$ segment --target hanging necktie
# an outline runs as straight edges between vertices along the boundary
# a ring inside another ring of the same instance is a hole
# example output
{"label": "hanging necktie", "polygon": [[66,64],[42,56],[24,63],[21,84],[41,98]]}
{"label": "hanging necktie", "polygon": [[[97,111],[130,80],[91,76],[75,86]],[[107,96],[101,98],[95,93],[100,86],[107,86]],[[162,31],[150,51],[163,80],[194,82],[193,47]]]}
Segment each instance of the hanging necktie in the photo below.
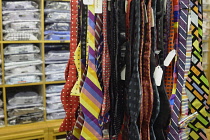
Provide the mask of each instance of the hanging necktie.
{"label": "hanging necktie", "polygon": [[[158,91],[160,99],[160,111],[156,120],[153,126],[155,134],[157,140],[165,140],[167,136],[166,135],[166,131],[168,127],[170,116],[170,108],[168,100],[166,91],[165,90],[164,79],[162,78],[161,84],[162,85],[158,86]],[[160,0],[158,0],[156,6],[156,18],[157,36],[157,47],[155,51],[156,53],[156,57],[158,64],[162,69],[164,68],[163,63],[164,59],[164,55],[163,36],[163,17],[164,13],[163,8],[164,1]]]}
{"label": "hanging necktie", "polygon": [[[187,37],[186,54],[186,61],[185,66],[184,81],[182,93],[181,110],[181,115],[180,117],[182,121],[182,119],[186,120],[181,123],[179,121],[180,131],[180,140],[186,140],[188,138],[190,130],[187,126],[187,125],[186,121],[188,120],[188,116],[189,108],[188,110],[189,101],[186,91],[185,82],[186,84],[186,79],[187,79],[190,67],[191,58],[192,46],[192,38],[191,29],[189,28],[191,23],[191,19],[190,19],[191,17],[190,12],[189,10],[188,17],[188,32]],[[183,124],[184,122],[185,124],[185,125]]]}
{"label": "hanging necktie", "polygon": [[[167,9],[170,14],[170,33],[168,39],[168,44],[167,51],[168,53],[174,49],[174,21],[173,0],[168,0],[170,1],[170,5],[166,7],[168,8]],[[167,67],[165,69],[164,79],[166,92],[167,92],[168,98],[170,98],[172,92],[173,86],[173,63],[169,63],[171,64]]]}
{"label": "hanging necktie", "polygon": [[99,124],[98,120],[102,102],[103,101],[102,94],[102,90],[99,82],[98,79],[96,71],[96,54],[95,49],[96,51],[95,44],[95,31],[94,33],[95,27],[95,9],[94,5],[88,5],[88,23],[87,38],[87,42],[88,40],[87,46],[89,46],[88,51],[88,64],[87,73],[81,92],[80,100],[82,111],[84,114],[84,118],[85,118],[83,126],[81,133],[80,140],[85,140],[85,139],[89,140],[93,139],[100,140],[102,139],[102,133]]}
{"label": "hanging necktie", "polygon": [[178,76],[177,80],[176,91],[173,108],[172,109],[172,116],[171,120],[170,131],[168,137],[168,139],[172,140],[172,139],[176,140],[179,139],[179,128],[178,123],[180,115],[181,103],[183,86],[184,82],[184,78],[186,58],[187,33],[188,25],[187,27],[188,15],[188,4],[189,6],[188,0],[181,0],[180,2],[179,9],[180,7],[179,15],[180,13],[179,22],[179,29],[178,27],[179,34],[178,38],[179,44],[178,48],[176,48],[178,53],[178,58],[179,58],[177,62],[177,70]]}
{"label": "hanging necktie", "polygon": [[140,29],[140,1],[138,0],[134,0],[136,1],[132,1],[132,5],[136,5],[134,6],[135,10],[135,23],[134,28],[136,29],[134,32],[134,46],[132,50],[132,64],[133,68],[131,77],[128,89],[128,94],[127,92],[128,98],[128,106],[130,118],[129,133],[128,138],[129,136],[129,140],[140,139],[139,128],[138,130],[137,121],[140,112],[139,108],[140,106],[140,102],[141,94],[140,90],[139,65],[139,55]]}
{"label": "hanging necktie", "polygon": [[151,11],[151,0],[149,0],[146,2],[147,6],[146,5],[147,12],[147,17],[145,18],[147,18],[145,40],[146,40],[144,44],[142,62],[142,75],[143,73],[142,79],[142,83],[143,89],[142,96],[143,114],[140,115],[143,115],[143,120],[141,129],[142,137],[143,140],[146,139],[150,139],[150,130],[149,125],[150,127],[150,121],[152,113],[153,103],[153,91],[151,82],[150,71],[150,62],[151,44],[151,16],[152,18]]}
{"label": "hanging necktie", "polygon": [[110,59],[109,50],[107,42],[107,0],[103,0],[103,40],[104,44],[102,58],[102,67],[103,71],[102,76],[104,88],[104,95],[101,114],[103,117],[107,112],[108,114],[108,112],[110,108],[110,101],[109,90],[110,76],[111,68]]}
{"label": "hanging necktie", "polygon": [[202,2],[199,0],[200,1],[195,0],[191,0],[191,15],[192,21],[191,19],[192,31],[192,58],[190,72],[187,79],[186,84],[186,91],[189,98],[190,104],[190,113],[195,113],[197,111],[198,115],[195,120],[194,120],[188,124],[190,125],[188,125],[191,129],[189,138],[194,139],[207,139],[206,136],[205,132],[202,130],[205,128],[209,128],[210,124],[207,116],[207,112],[205,107],[207,106],[206,102],[208,98],[209,94],[209,84],[203,71],[202,64],[202,10],[201,6]]}
{"label": "hanging necktie", "polygon": [[70,56],[67,67],[65,73],[66,82],[63,89],[62,88],[61,96],[61,100],[64,107],[64,109],[66,113],[66,115],[60,127],[59,131],[72,131],[76,121],[76,118],[77,110],[79,106],[79,98],[76,96],[72,96],[71,97],[70,92],[74,85],[77,79],[76,67],[74,63],[74,53],[76,49],[77,45],[77,39],[78,33],[77,35],[78,23],[78,0],[71,0],[70,4],[71,6],[71,33],[70,52]]}

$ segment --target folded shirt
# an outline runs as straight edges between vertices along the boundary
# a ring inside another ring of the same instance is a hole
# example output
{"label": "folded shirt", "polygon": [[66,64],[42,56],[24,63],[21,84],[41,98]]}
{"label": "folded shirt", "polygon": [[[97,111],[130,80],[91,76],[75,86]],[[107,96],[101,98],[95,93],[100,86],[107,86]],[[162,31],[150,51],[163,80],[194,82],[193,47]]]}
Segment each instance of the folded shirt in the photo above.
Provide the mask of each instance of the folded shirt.
{"label": "folded shirt", "polygon": [[61,85],[48,85],[46,88],[46,93],[49,94],[57,92],[60,92],[63,88],[64,85],[63,84]]}
{"label": "folded shirt", "polygon": [[54,34],[49,34],[45,35],[45,38],[44,36],[45,40],[70,40],[70,34],[60,34],[61,32],[59,34],[53,33]]}
{"label": "folded shirt", "polygon": [[47,119],[49,120],[56,119],[61,119],[65,118],[65,114],[66,116],[65,112],[54,112],[56,113],[51,113],[47,115]]}
{"label": "folded shirt", "polygon": [[50,64],[46,66],[45,71],[45,72],[47,75],[50,74],[61,72],[63,73],[65,70],[67,64],[65,63],[63,64]]}
{"label": "folded shirt", "polygon": [[70,3],[68,2],[59,2],[51,1],[53,2],[48,1],[47,0],[45,9],[48,10],[64,10],[69,11],[70,9]]}
{"label": "folded shirt", "polygon": [[26,115],[32,113],[36,113],[41,112],[39,113],[43,112],[43,107],[30,107],[28,108],[21,108],[13,109],[8,111],[8,116],[10,117],[15,116],[19,116]]}
{"label": "folded shirt", "polygon": [[41,73],[41,71],[39,67],[34,65],[30,65],[32,66],[27,66],[19,67],[11,69],[5,71],[5,74],[6,76],[13,75],[25,74],[28,73],[26,74],[31,73]]}
{"label": "folded shirt", "polygon": [[64,81],[65,80],[65,76],[64,72],[62,73],[60,73],[50,74],[46,76],[46,81]]}
{"label": "folded shirt", "polygon": [[36,76],[36,73],[30,73],[28,74],[29,73],[22,75],[18,75],[6,76],[5,78],[6,84],[15,84],[30,83],[34,83],[39,82],[41,81],[41,77],[42,73],[38,73]]}
{"label": "folded shirt", "polygon": [[5,10],[29,10],[38,9],[39,7],[38,3],[34,1],[11,1],[13,2],[7,1],[3,1],[2,4],[2,9]]}
{"label": "folded shirt", "polygon": [[63,12],[64,13],[58,12],[51,12],[53,13],[48,13],[45,20],[46,23],[63,22],[68,22],[66,23],[70,22],[70,12],[65,13]]}
{"label": "folded shirt", "polygon": [[12,32],[10,33],[6,33],[3,38],[4,41],[16,41],[31,40],[38,40],[39,36],[39,34],[37,33],[23,32]]}
{"label": "folded shirt", "polygon": [[36,21],[32,22],[26,22],[20,21],[22,22],[12,22],[5,25],[4,28],[3,32],[5,33],[17,31],[32,32],[39,32],[40,30],[40,22]]}
{"label": "folded shirt", "polygon": [[31,91],[27,91],[29,92],[19,92],[14,95],[14,97],[8,100],[8,104],[13,106],[18,105],[28,104],[41,103],[42,101],[41,95],[40,97],[39,94],[35,92]]}
{"label": "folded shirt", "polygon": [[70,27],[69,23],[54,23],[47,25],[45,28],[46,31],[54,31],[52,30],[57,31],[70,31]]}
{"label": "folded shirt", "polygon": [[2,14],[2,20],[7,22],[4,23],[8,23],[16,21],[36,21],[38,20],[39,22],[40,18],[40,12],[39,14],[38,10],[26,10],[22,11],[3,11]]}
{"label": "folded shirt", "polygon": [[49,51],[45,56],[45,61],[55,61],[64,60],[68,60],[70,55],[69,51],[64,51],[66,50],[62,51]]}
{"label": "folded shirt", "polygon": [[33,53],[39,53],[40,51],[39,47],[35,46],[37,45],[31,44],[9,44],[11,45],[7,45],[4,49],[4,55],[18,54]]}
{"label": "folded shirt", "polygon": [[42,57],[38,54],[17,54],[13,55],[9,55],[5,56],[5,63],[14,62],[29,61],[40,60],[41,58]]}

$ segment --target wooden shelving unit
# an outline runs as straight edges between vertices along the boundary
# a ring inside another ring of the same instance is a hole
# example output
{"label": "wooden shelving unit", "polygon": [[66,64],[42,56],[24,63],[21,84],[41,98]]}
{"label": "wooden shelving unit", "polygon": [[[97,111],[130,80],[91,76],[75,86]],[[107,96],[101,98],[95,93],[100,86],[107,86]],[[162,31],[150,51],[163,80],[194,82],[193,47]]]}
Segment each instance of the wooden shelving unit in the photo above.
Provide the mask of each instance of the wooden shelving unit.
{"label": "wooden shelving unit", "polygon": [[[65,132],[58,132],[59,127],[63,119],[59,120],[47,120],[46,115],[46,86],[52,84],[63,84],[66,82],[64,81],[54,81],[50,82],[46,81],[45,72],[45,64],[44,60],[45,54],[45,44],[56,43],[65,43],[69,44],[71,42],[68,40],[54,40],[50,41],[48,40],[44,40],[44,9],[45,5],[44,5],[46,1],[64,1],[69,2],[69,0],[32,0],[37,2],[40,4],[39,6],[41,17],[40,16],[41,22],[41,38],[40,40],[30,41],[3,41],[3,31],[2,33],[3,27],[2,22],[0,22],[0,53],[2,61],[1,70],[2,68],[2,83],[0,86],[0,91],[1,89],[3,93],[4,111],[4,117],[5,115],[4,121],[5,125],[1,127],[0,128],[0,140],[30,140],[34,139],[39,140],[55,140],[57,135],[65,135]],[[40,51],[41,59],[43,62],[41,72],[42,70],[41,82],[35,83],[16,84],[14,85],[5,84],[4,75],[4,55],[3,50],[5,46],[6,45],[10,44],[14,44],[17,43],[29,43],[38,44],[40,47]],[[41,122],[32,123],[28,124],[9,125],[7,121],[7,89],[13,87],[13,88],[20,87],[25,87],[27,86],[38,86],[41,91],[40,92],[43,97],[43,105],[44,109],[43,112],[44,116],[44,120]],[[0,21],[2,21],[2,1],[4,1],[5,0],[0,0]]]}

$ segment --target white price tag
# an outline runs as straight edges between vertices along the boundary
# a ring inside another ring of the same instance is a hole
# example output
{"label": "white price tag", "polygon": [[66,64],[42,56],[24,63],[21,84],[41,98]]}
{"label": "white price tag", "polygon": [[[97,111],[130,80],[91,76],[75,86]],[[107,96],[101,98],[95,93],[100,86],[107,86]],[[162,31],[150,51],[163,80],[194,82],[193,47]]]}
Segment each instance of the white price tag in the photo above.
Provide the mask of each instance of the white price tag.
{"label": "white price tag", "polygon": [[125,78],[126,66],[125,66],[121,72],[121,80],[125,80]]}
{"label": "white price tag", "polygon": [[160,86],[161,84],[163,73],[163,71],[161,67],[159,66],[158,65],[155,69],[154,73],[153,77],[154,75],[155,82],[157,86]]}
{"label": "white price tag", "polygon": [[164,66],[169,66],[169,65],[175,56],[176,54],[176,50],[172,50],[172,52],[171,50],[165,59],[164,62]]}
{"label": "white price tag", "polygon": [[128,2],[129,1],[125,0],[125,13],[127,13],[127,8]]}
{"label": "white price tag", "polygon": [[83,0],[83,4],[88,5],[93,5],[94,3],[94,1],[92,0]]}
{"label": "white price tag", "polygon": [[95,13],[101,14],[102,12],[102,0],[95,0]]}
{"label": "white price tag", "polygon": [[152,7],[151,10],[151,14],[152,22],[151,27],[154,27],[154,12]]}

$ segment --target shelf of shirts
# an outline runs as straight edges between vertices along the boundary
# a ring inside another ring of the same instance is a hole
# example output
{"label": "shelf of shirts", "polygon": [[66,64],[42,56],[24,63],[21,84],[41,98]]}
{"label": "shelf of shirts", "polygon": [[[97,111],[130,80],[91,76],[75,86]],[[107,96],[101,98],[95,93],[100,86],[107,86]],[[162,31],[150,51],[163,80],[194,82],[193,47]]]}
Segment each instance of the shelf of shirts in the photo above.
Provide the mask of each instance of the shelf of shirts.
{"label": "shelf of shirts", "polygon": [[[33,0],[39,2],[40,14],[41,15],[40,20],[41,18],[40,31],[41,35],[40,40],[20,41],[4,41],[3,38],[2,26],[2,22],[0,22],[0,51],[2,63],[1,65],[2,73],[2,84],[0,84],[0,90],[2,90],[3,99],[4,103],[4,126],[0,126],[0,139],[4,140],[9,139],[21,140],[24,139],[24,140],[29,139],[38,139],[51,140],[55,139],[56,136],[61,135],[65,135],[65,132],[58,132],[59,127],[62,121],[62,119],[52,120],[47,120],[46,103],[46,86],[56,84],[63,84],[66,82],[64,81],[46,81],[45,70],[45,44],[61,43],[68,44],[69,46],[70,40],[44,40],[44,30],[45,25],[44,20],[44,7],[45,1],[64,1],[69,2],[69,0]],[[4,73],[5,75],[4,66],[4,54],[3,50],[6,45],[12,44],[16,44],[17,43],[25,43],[23,44],[31,43],[36,44],[40,47],[40,51],[41,59],[43,62],[41,65],[41,70],[42,74],[41,77],[41,81],[36,83],[26,83],[10,85],[11,84],[7,84],[6,85]],[[7,120],[8,116],[7,111],[7,90],[10,88],[19,88],[32,87],[30,86],[37,87],[41,90],[40,92],[43,98],[43,108],[44,106],[43,113],[44,117],[43,121],[39,122],[31,123],[27,124],[9,125]],[[4,1],[5,0],[0,0],[0,21],[2,21],[2,1]]]}

